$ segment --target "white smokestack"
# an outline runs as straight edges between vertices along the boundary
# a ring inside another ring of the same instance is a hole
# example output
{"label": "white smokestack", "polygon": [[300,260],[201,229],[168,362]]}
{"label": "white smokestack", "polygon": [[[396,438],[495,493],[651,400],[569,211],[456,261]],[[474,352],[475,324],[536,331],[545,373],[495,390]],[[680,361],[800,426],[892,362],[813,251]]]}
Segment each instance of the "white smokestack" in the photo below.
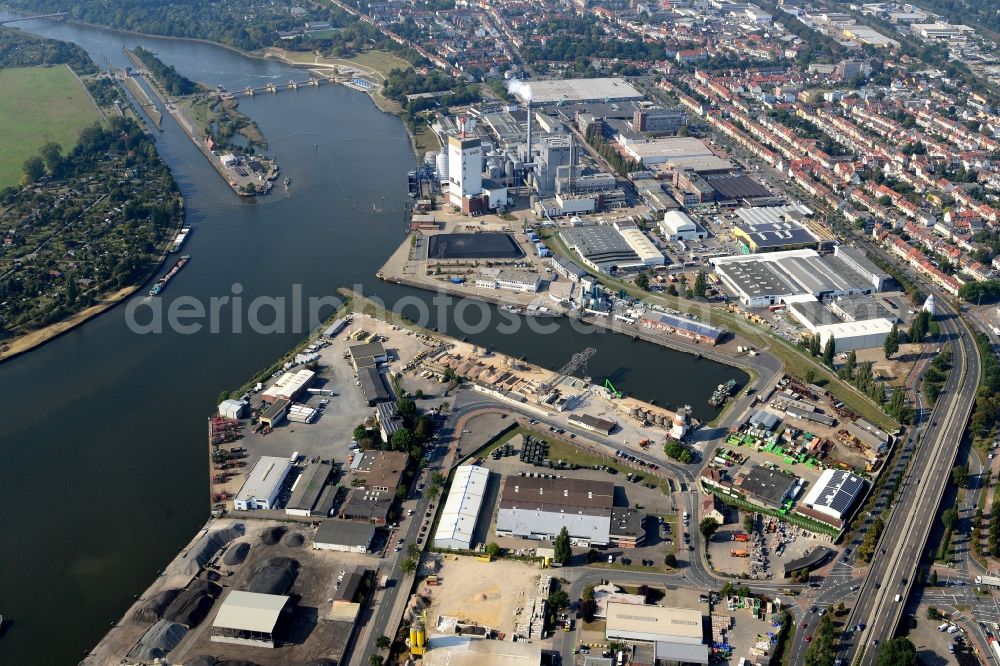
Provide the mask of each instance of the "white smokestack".
{"label": "white smokestack", "polygon": [[532,99],[532,93],[530,85],[518,79],[510,79],[507,84],[507,89],[509,94],[519,97],[523,102],[530,102]]}

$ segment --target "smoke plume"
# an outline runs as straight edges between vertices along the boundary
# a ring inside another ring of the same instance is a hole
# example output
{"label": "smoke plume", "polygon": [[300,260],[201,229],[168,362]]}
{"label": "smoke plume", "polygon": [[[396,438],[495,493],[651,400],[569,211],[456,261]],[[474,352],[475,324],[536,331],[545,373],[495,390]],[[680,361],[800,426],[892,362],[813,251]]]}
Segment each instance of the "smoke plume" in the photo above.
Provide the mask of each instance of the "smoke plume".
{"label": "smoke plume", "polygon": [[530,85],[518,79],[511,79],[507,85],[508,93],[518,97],[524,101],[529,102],[532,100],[532,93]]}

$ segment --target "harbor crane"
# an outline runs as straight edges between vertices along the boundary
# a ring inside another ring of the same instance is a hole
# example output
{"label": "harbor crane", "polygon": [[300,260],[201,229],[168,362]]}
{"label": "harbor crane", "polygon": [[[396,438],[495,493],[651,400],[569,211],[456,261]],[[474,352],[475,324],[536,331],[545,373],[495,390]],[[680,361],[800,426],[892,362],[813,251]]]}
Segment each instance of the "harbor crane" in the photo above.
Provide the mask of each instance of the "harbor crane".
{"label": "harbor crane", "polygon": [[596,354],[596,348],[589,347],[581,352],[574,354],[570,360],[562,367],[557,371],[553,375],[550,379],[539,387],[539,395],[546,396],[553,391],[567,378],[582,369],[585,375],[588,361]]}

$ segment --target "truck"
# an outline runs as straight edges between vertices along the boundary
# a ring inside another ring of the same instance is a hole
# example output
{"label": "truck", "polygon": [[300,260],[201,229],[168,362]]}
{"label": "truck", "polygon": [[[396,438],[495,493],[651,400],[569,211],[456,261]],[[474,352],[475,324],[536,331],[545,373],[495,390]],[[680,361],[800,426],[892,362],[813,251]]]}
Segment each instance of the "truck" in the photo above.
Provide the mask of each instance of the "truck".
{"label": "truck", "polygon": [[997,659],[1000,660],[1000,643],[994,638],[990,638],[988,641],[991,650]]}
{"label": "truck", "polygon": [[747,534],[738,532],[733,534],[732,540],[738,542],[747,542],[750,540],[750,536]]}
{"label": "truck", "polygon": [[1000,587],[1000,577],[996,576],[984,575],[986,576],[976,576],[975,581],[977,585],[984,585],[992,587]]}
{"label": "truck", "polygon": [[729,554],[733,557],[744,558],[749,556],[748,550],[743,549],[732,549]]}
{"label": "truck", "polygon": [[381,578],[379,582],[379,588],[384,589],[388,587],[390,582],[389,575],[385,573]]}

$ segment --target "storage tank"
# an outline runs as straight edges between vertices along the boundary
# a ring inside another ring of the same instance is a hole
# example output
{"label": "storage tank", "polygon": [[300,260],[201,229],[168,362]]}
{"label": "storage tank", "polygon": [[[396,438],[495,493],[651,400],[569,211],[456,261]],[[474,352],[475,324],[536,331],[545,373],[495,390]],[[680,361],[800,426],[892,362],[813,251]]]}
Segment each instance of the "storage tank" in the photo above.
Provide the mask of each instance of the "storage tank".
{"label": "storage tank", "polygon": [[638,417],[639,412],[639,408],[637,406],[633,406],[630,410],[630,416],[633,417]]}

